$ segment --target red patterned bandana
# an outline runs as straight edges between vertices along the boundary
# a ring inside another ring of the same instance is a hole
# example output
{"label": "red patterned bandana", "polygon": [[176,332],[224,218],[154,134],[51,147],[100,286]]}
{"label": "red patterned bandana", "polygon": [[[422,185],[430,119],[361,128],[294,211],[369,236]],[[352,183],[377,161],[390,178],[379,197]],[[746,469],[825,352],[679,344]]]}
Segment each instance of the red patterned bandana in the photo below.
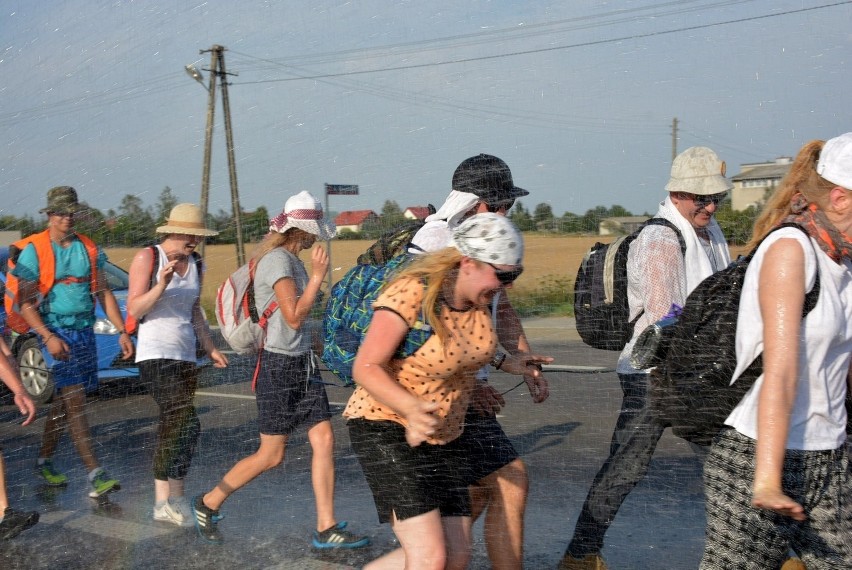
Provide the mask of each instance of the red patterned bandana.
{"label": "red patterned bandana", "polygon": [[791,201],[792,214],[781,222],[793,222],[805,229],[827,255],[839,264],[843,258],[852,260],[852,241],[849,236],[838,230],[828,219],[823,211],[818,208],[816,204],[808,204],[806,199],[800,194],[795,194]]}

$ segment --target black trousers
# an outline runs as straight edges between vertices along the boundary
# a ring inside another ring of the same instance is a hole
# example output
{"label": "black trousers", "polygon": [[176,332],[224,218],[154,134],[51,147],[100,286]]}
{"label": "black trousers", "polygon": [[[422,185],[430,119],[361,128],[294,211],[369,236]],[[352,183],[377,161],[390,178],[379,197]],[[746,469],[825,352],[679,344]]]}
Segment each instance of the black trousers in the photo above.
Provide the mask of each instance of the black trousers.
{"label": "black trousers", "polygon": [[646,474],[657,444],[663,433],[666,425],[658,421],[648,405],[648,388],[649,376],[645,374],[619,375],[623,396],[621,409],[612,437],[609,456],[594,479],[584,503],[575,528],[574,535],[566,552],[577,558],[597,553],[602,549],[605,534],[627,496]]}
{"label": "black trousers", "polygon": [[149,388],[151,394],[159,409],[158,441],[154,456],[153,467],[154,476],[156,480],[185,479],[200,436],[200,422],[193,403],[199,372],[196,363],[177,360],[156,359],[144,361],[139,364],[141,379]]}

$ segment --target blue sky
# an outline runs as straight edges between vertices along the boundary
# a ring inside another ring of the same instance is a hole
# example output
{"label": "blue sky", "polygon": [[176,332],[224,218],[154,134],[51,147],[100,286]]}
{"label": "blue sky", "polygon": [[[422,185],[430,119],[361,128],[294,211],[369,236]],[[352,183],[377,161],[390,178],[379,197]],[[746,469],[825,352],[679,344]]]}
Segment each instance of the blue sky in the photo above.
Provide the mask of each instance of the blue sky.
{"label": "blue sky", "polygon": [[[130,193],[152,206],[165,185],[182,201],[199,202],[207,102],[207,92],[183,72],[186,63],[209,68],[210,55],[199,51],[223,44],[231,83],[229,90],[241,204],[247,211],[263,205],[277,212],[289,195],[307,189],[323,200],[323,183],[359,184],[361,196],[331,197],[331,210],[378,209],[390,198],[402,207],[441,202],[450,189],[451,174],[461,160],[484,151],[501,157],[511,166],[516,184],[532,191],[525,204],[549,203],[558,216],[568,210],[580,214],[597,205],[619,204],[636,213],[653,212],[664,191],[671,159],[673,118],[679,118],[678,149],[705,144],[718,152],[734,175],[742,162],[760,162],[795,153],[804,142],[850,131],[852,3],[814,0],[574,1],[343,1],[279,2],[254,0],[194,2],[175,0],[3,0],[0,4],[0,123],[4,132],[0,169],[1,213],[38,215],[48,188],[60,184],[75,185],[84,200],[106,212]],[[231,209],[221,98],[217,102],[210,203],[211,212]]]}

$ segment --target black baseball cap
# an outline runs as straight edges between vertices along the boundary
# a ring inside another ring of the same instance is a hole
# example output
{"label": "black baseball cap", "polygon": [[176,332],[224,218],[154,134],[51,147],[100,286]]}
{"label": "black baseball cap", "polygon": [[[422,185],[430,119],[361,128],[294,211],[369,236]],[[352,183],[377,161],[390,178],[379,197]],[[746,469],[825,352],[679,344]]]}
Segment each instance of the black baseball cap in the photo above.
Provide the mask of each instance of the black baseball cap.
{"label": "black baseball cap", "polygon": [[459,192],[474,194],[488,204],[511,201],[530,193],[526,190],[514,185],[511,172],[507,164],[498,157],[485,154],[480,154],[463,161],[455,170],[452,180],[452,189]]}

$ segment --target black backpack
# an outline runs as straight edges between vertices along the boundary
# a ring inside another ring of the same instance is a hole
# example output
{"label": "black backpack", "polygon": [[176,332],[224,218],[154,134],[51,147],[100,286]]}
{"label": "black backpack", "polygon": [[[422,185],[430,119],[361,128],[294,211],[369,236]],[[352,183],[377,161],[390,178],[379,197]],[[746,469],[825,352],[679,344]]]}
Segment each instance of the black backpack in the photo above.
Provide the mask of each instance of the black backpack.
{"label": "black backpack", "polygon": [[668,220],[661,218],[651,218],[629,235],[620,237],[610,244],[596,243],[585,255],[580,265],[574,285],[574,310],[577,330],[584,343],[595,348],[606,350],[622,350],[632,337],[635,323],[642,313],[631,321],[627,290],[627,258],[630,245],[644,228],[650,225],[660,225],[668,227],[676,233],[681,247],[681,253],[685,254],[686,246],[679,230]]}
{"label": "black backpack", "polygon": [[[739,258],[724,269],[703,280],[689,295],[681,312],[674,324],[663,329],[661,341],[655,356],[660,364],[650,372],[651,405],[657,416],[673,429],[675,435],[697,444],[709,445],[724,426],[724,422],[762,373],[762,354],[758,356],[734,383],[730,383],[736,367],[736,332],[741,293],[747,268],[756,251],[757,246],[747,256]],[[818,272],[815,284],[805,297],[802,319],[812,310],[818,299],[820,287]],[[786,223],[778,227],[795,227],[805,232],[799,225]]]}

